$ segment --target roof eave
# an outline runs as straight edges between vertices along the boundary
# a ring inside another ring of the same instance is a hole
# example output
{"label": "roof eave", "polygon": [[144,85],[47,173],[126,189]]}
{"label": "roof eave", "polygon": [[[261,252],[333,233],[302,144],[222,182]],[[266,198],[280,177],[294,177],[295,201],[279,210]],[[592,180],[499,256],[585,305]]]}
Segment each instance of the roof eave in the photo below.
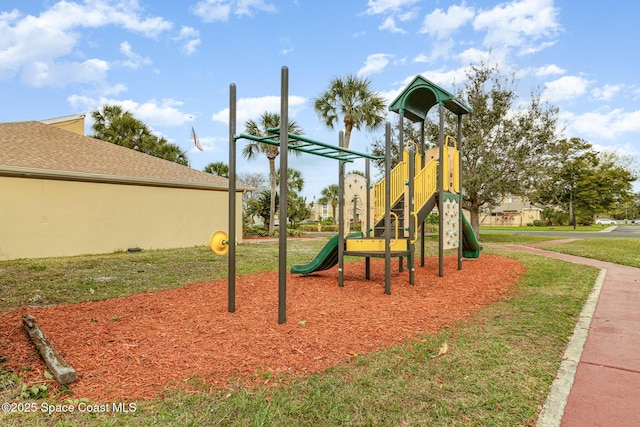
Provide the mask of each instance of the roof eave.
{"label": "roof eave", "polygon": [[[228,186],[210,183],[203,183],[184,181],[178,181],[128,176],[103,174],[45,169],[22,167],[8,166],[4,165],[0,167],[0,176],[70,181],[104,183],[115,184],[149,186],[159,187],[182,188],[200,189],[209,190],[224,190],[228,191]],[[235,192],[241,192],[253,189],[253,187],[238,185]]]}

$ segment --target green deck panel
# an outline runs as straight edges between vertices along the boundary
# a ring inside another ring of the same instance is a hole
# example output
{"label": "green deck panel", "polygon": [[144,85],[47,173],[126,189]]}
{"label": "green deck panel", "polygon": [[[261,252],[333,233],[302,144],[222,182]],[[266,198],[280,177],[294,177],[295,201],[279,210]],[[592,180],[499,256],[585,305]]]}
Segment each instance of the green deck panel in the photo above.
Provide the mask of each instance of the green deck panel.
{"label": "green deck panel", "polygon": [[[321,271],[326,270],[334,266],[338,263],[338,245],[339,237],[337,233],[336,235],[332,236],[319,253],[313,260],[306,264],[299,264],[291,266],[291,274],[300,274],[307,275],[316,271]],[[349,234],[347,238],[360,238],[364,235],[360,232],[356,232]]]}

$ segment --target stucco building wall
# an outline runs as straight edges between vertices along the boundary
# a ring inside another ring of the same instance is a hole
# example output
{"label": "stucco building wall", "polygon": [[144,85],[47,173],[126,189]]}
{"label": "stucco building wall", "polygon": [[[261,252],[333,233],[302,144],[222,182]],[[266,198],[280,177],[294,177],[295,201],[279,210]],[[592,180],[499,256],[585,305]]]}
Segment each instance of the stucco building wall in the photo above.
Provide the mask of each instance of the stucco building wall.
{"label": "stucco building wall", "polygon": [[[187,247],[208,244],[211,233],[218,230],[228,231],[228,191],[156,186],[58,180],[0,176],[0,260],[106,253],[134,248],[153,249]],[[241,192],[236,193],[237,210],[241,213]],[[236,228],[242,230],[242,216],[237,215]]]}

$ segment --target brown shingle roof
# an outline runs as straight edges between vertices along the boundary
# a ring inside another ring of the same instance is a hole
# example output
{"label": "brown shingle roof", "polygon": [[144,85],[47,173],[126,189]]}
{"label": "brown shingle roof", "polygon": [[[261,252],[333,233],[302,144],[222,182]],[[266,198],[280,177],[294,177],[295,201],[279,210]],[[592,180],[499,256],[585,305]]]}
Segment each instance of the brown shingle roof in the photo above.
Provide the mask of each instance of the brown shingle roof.
{"label": "brown shingle roof", "polygon": [[[123,182],[151,185],[222,189],[228,189],[228,179],[200,171],[94,138],[80,135],[36,121],[0,123],[0,175],[47,175],[61,179],[69,178],[77,180]],[[248,188],[238,182],[237,191]]]}

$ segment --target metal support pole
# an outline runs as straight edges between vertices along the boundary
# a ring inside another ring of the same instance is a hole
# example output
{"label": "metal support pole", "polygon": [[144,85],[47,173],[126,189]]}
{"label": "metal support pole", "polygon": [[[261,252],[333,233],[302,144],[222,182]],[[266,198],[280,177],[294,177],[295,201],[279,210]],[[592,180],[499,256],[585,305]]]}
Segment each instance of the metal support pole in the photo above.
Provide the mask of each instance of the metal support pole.
{"label": "metal support pole", "polygon": [[459,194],[459,210],[458,217],[459,225],[458,234],[459,238],[458,255],[458,270],[462,270],[463,250],[462,244],[463,240],[462,233],[462,220],[463,216],[462,201],[462,155],[462,115],[458,115],[457,130],[457,147],[459,152],[458,158],[459,188],[458,190]]}
{"label": "metal support pole", "polygon": [[[363,231],[363,237],[369,237],[369,228],[371,227],[370,204],[371,203],[370,198],[370,159],[365,159],[366,197],[366,209],[365,216],[366,220],[365,227],[367,227]],[[365,257],[365,276],[366,280],[370,280],[370,257]]]}
{"label": "metal support pole", "polygon": [[[426,164],[425,149],[425,123],[423,119],[420,128],[420,146],[422,158],[421,168],[424,168]],[[425,235],[426,235],[425,231],[424,220],[420,225],[420,235],[421,239],[420,248],[421,257],[420,266],[423,267],[425,266]]]}
{"label": "metal support pole", "polygon": [[413,285],[415,281],[415,269],[414,265],[415,245],[414,241],[417,230],[415,228],[415,222],[411,217],[412,214],[417,214],[414,212],[415,208],[414,204],[415,186],[415,147],[412,146],[409,151],[408,190],[408,194],[409,198],[408,203],[409,218],[405,218],[405,223],[409,220],[409,255],[407,259],[407,268],[409,271],[409,282]]}
{"label": "metal support pole", "polygon": [[288,217],[287,202],[288,198],[287,189],[288,155],[288,69],[285,65],[281,71],[281,94],[280,131],[280,187],[279,234],[279,275],[278,298],[278,323],[282,324],[286,322],[286,296],[287,252],[287,227]]}
{"label": "metal support pole", "polygon": [[444,183],[445,179],[444,174],[444,139],[444,106],[439,104],[439,153],[438,176],[438,202],[439,224],[439,277],[444,277],[444,215],[443,211],[444,201]]}
{"label": "metal support pole", "polygon": [[[345,165],[343,161],[339,161],[339,173],[338,196],[339,205],[338,220],[338,283],[339,287],[344,287],[344,249],[345,245],[344,232],[344,203],[345,205],[344,196],[344,179]],[[344,135],[343,131],[339,131],[339,146],[342,147],[344,143]]]}
{"label": "metal support pole", "polygon": [[230,101],[229,116],[229,192],[228,213],[229,217],[228,234],[229,238],[228,245],[228,312],[235,313],[235,289],[236,267],[236,184],[236,143],[235,139],[236,127],[236,88],[235,84],[231,84],[229,97]]}
{"label": "metal support pole", "polygon": [[[399,112],[398,136],[399,144],[399,157],[398,161],[403,161],[403,155],[405,146],[404,141],[404,111],[402,108]],[[403,218],[401,224],[399,224],[401,230],[405,230],[407,218]],[[399,257],[399,271],[402,272],[403,270],[403,257]],[[395,219],[398,221],[398,218]]]}
{"label": "metal support pole", "polygon": [[398,137],[399,141],[399,151],[401,157],[403,155],[404,147],[404,110],[400,110],[399,113],[399,133]]}
{"label": "metal support pole", "polygon": [[391,208],[390,201],[390,182],[391,160],[391,125],[387,121],[385,128],[385,208],[385,294],[391,294],[391,265],[390,242],[391,227],[390,225],[391,217],[390,212]]}

